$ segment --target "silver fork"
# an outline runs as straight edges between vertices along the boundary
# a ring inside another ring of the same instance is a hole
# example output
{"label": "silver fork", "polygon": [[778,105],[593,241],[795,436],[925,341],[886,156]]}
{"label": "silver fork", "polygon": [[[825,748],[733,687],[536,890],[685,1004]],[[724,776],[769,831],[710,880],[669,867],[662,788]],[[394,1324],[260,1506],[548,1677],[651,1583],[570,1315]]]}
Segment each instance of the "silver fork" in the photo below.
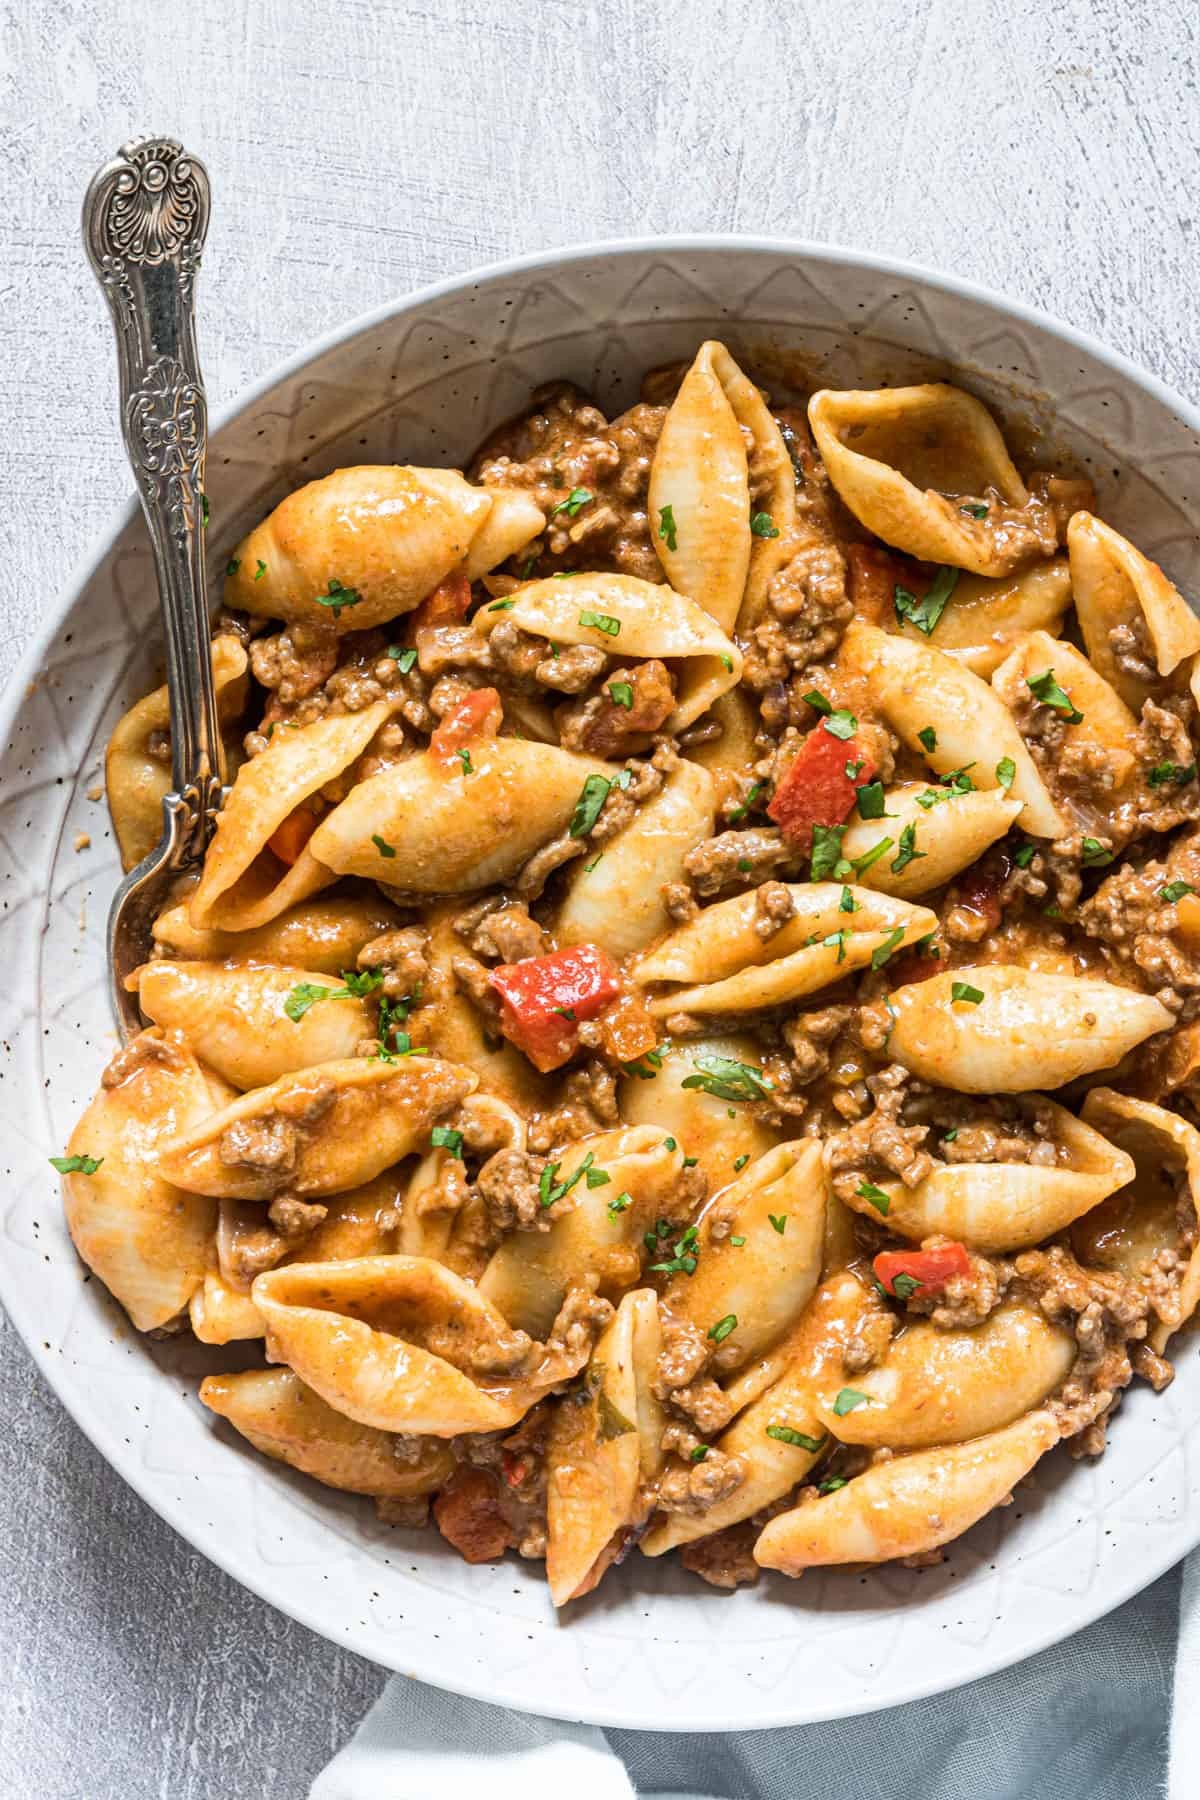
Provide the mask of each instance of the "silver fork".
{"label": "silver fork", "polygon": [[110,994],[124,1038],[141,1028],[136,996],[127,991],[124,979],[149,955],[153,922],[179,873],[201,861],[223,799],[221,746],[211,671],[203,526],[207,407],[195,340],[194,289],[209,218],[210,188],[205,166],[169,138],[134,138],[91,179],[81,219],[86,252],[112,312],[117,339],[122,433],[148,526],[155,561],[165,640],[172,752],[172,790],[163,800],[164,829],[159,846],[124,878],[113,898],[107,925]]}

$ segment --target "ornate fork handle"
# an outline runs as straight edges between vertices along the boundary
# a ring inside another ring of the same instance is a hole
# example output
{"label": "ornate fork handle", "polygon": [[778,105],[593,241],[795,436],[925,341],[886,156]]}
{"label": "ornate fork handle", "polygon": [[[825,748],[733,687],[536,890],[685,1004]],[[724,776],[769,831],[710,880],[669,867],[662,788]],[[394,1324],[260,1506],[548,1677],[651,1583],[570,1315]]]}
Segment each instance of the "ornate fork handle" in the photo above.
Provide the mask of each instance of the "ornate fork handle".
{"label": "ornate fork handle", "polygon": [[173,793],[164,804],[178,861],[202,855],[221,801],[221,748],[212,679],[203,529],[207,410],[195,339],[194,288],[208,224],[211,191],[205,167],[169,138],[133,139],[92,178],[83,207],[85,249],[110,306],[117,336],[123,438],[150,532],[162,605],[170,705]]}

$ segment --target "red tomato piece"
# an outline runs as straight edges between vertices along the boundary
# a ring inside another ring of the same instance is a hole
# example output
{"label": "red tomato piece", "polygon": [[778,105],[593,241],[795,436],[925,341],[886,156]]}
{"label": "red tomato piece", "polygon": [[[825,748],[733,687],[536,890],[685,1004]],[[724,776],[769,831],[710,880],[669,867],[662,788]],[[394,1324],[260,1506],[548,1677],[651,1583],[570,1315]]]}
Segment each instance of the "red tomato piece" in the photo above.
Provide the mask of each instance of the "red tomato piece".
{"label": "red tomato piece", "polygon": [[1001,923],[1002,913],[998,895],[998,883],[994,878],[977,867],[972,867],[957,878],[951,892],[951,901],[984,920],[987,932],[995,931]]}
{"label": "red tomato piece", "polygon": [[284,819],[267,841],[267,848],[289,867],[294,865],[299,858],[318,823],[317,811],[305,806],[299,806]]}
{"label": "red tomato piece", "polygon": [[[787,841],[803,851],[811,846],[814,825],[834,827],[845,822],[853,808],[858,787],[872,781],[877,769],[855,735],[843,740],[827,730],[823,723],[811,730],[766,807],[767,815],[778,825]],[[853,767],[861,764],[854,776],[847,774],[847,766]]]}
{"label": "red tomato piece", "polygon": [[586,944],[493,968],[489,980],[501,1003],[501,1030],[542,1073],[562,1066],[577,1049],[577,1023],[596,1019],[621,993],[619,972],[611,957],[597,946]]}
{"label": "red tomato piece", "polygon": [[895,1297],[897,1277],[907,1277],[918,1284],[918,1291],[931,1297],[942,1291],[950,1280],[970,1273],[970,1258],[964,1246],[956,1241],[932,1249],[879,1253],[874,1259],[873,1265],[877,1278],[888,1293]]}
{"label": "red tomato piece", "polygon": [[414,632],[428,626],[459,622],[465,618],[471,603],[471,585],[465,570],[459,569],[446,576],[419,604],[412,615],[412,627]]}
{"label": "red tomato piece", "polygon": [[455,703],[442,718],[432,734],[429,749],[435,758],[448,766],[463,765],[459,752],[482,739],[496,737],[503,715],[500,694],[493,688],[488,687],[471,690]]}

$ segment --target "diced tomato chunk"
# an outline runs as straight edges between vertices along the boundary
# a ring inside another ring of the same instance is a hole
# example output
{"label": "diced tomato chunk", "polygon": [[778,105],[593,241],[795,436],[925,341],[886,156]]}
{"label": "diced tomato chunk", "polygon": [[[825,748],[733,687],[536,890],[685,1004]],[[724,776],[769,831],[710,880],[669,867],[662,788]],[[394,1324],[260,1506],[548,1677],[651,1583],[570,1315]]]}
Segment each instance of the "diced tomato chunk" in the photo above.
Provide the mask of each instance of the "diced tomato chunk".
{"label": "diced tomato chunk", "polygon": [[465,570],[460,569],[450,573],[419,603],[412,616],[413,632],[429,626],[458,622],[465,618],[471,603],[471,585]]}
{"label": "diced tomato chunk", "polygon": [[498,1561],[514,1541],[513,1531],[502,1510],[499,1493],[491,1476],[484,1469],[463,1465],[458,1468],[433,1503],[433,1514],[440,1532],[469,1564]]}
{"label": "diced tomato chunk", "polygon": [[613,1059],[622,1063],[634,1062],[656,1048],[659,1040],[657,1027],[643,1000],[638,995],[623,993],[601,1015],[600,1026],[603,1048]]}
{"label": "diced tomato chunk", "polygon": [[577,1023],[595,1020],[621,993],[619,973],[611,957],[597,946],[586,944],[496,967],[490,973],[491,984],[501,1001],[501,1031],[543,1072],[549,1072],[567,1062],[578,1045]]}
{"label": "diced tomato chunk", "polygon": [[927,1250],[891,1251],[880,1252],[874,1259],[873,1266],[877,1277],[886,1291],[895,1297],[906,1298],[911,1291],[906,1283],[897,1297],[896,1280],[904,1276],[917,1284],[917,1290],[924,1296],[934,1296],[942,1291],[950,1280],[970,1273],[970,1258],[964,1246],[956,1241]]}
{"label": "diced tomato chunk", "polygon": [[442,718],[432,734],[429,747],[432,755],[447,766],[462,765],[461,751],[481,740],[496,736],[503,718],[502,703],[496,688],[485,687],[471,690],[453,705]]}
{"label": "diced tomato chunk", "polygon": [[[845,823],[854,804],[858,788],[873,779],[877,769],[856,735],[844,740],[831,733],[822,724],[811,730],[766,807],[767,815],[778,825],[788,842],[803,851],[811,846],[814,825],[835,826]],[[846,771],[860,764],[853,776]]]}
{"label": "diced tomato chunk", "polygon": [[315,808],[300,805],[284,819],[267,841],[267,848],[289,867],[296,863],[317,826],[319,815]]}

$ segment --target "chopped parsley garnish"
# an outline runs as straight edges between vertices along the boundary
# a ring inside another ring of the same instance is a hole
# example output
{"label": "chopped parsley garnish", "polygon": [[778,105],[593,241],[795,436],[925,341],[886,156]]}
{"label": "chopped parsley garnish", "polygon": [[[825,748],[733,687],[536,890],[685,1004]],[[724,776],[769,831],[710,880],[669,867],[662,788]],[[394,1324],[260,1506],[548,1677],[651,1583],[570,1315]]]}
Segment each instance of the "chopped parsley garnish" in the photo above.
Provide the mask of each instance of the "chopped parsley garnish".
{"label": "chopped parsley garnish", "polygon": [[473,767],[470,752],[467,748],[461,748],[454,751],[455,756],[461,762],[464,775],[469,774],[473,772]]}
{"label": "chopped parsley garnish", "polygon": [[860,758],[853,760],[848,760],[843,766],[846,777],[852,782],[856,781],[864,765],[864,759]]}
{"label": "chopped parsley garnish", "polygon": [[837,950],[837,959],[839,963],[845,960],[845,943],[850,931],[846,929],[840,929],[821,940],[822,947],[833,948]]}
{"label": "chopped parsley garnish", "polygon": [[574,1022],[577,1017],[573,1008],[557,1006],[551,1009],[553,1013],[570,1021]]}
{"label": "chopped parsley garnish", "polygon": [[1175,880],[1164,886],[1159,893],[1159,898],[1167,904],[1173,904],[1186,895],[1195,894],[1197,889],[1185,880]]}
{"label": "chopped parsley garnish", "polygon": [[[673,1246],[674,1253],[672,1259],[650,1265],[652,1272],[682,1273],[692,1277],[697,1266],[699,1253],[697,1245],[698,1233],[697,1226],[688,1227]],[[658,1238],[664,1236],[663,1225],[669,1231],[670,1227],[668,1221],[659,1221]]]}
{"label": "chopped parsley garnish", "polygon": [[444,1149],[451,1158],[463,1160],[463,1132],[442,1126],[434,1126],[431,1131],[431,1147]]}
{"label": "chopped parsley garnish", "polygon": [[487,611],[490,613],[513,609],[516,603],[514,599],[510,597],[498,600],[488,606]]}
{"label": "chopped parsley garnish", "polygon": [[831,702],[818,690],[814,689],[805,694],[803,698],[806,704],[823,716],[831,716],[834,710]]}
{"label": "chopped parsley garnish", "polygon": [[585,609],[580,612],[577,620],[581,626],[594,629],[614,638],[621,632],[621,621],[614,616]]}
{"label": "chopped parsley garnish", "polygon": [[1076,709],[1069,695],[1055,679],[1054,670],[1050,668],[1040,675],[1027,679],[1027,686],[1038,701],[1059,713],[1069,725],[1081,723],[1084,715]]}
{"label": "chopped parsley garnish", "polygon": [[266,572],[267,565],[261,558],[256,560],[256,571],[253,579],[257,581],[262,579]]}
{"label": "chopped parsley garnish", "polygon": [[631,1062],[626,1062],[622,1066],[626,1074],[645,1080],[653,1079],[661,1067],[663,1055],[656,1051],[649,1051],[641,1058]]}
{"label": "chopped parsley garnish", "polygon": [[898,618],[911,624],[926,636],[931,635],[940,619],[959,579],[960,570],[942,566],[926,594],[920,599],[898,584],[894,588],[894,606]]}
{"label": "chopped parsley garnish", "polygon": [[952,1128],[943,1133],[943,1142],[953,1142],[957,1139],[958,1133],[958,1128]]}
{"label": "chopped parsley garnish", "polygon": [[845,913],[853,913],[861,908],[860,904],[856,901],[850,888],[843,885],[838,911]]}
{"label": "chopped parsley garnish", "polygon": [[731,1313],[726,1315],[709,1328],[706,1336],[716,1344],[722,1343],[737,1327],[737,1315]]}
{"label": "chopped parsley garnish", "polygon": [[885,837],[860,857],[853,860],[852,867],[855,873],[861,874],[865,872],[889,850],[893,847],[894,840],[889,837]]}
{"label": "chopped parsley garnish", "polygon": [[330,609],[335,619],[339,617],[342,610],[359,604],[363,597],[360,592],[350,587],[344,586],[337,578],[330,577],[327,593],[314,596],[317,603]]}
{"label": "chopped parsley garnish", "polygon": [[777,538],[780,534],[779,529],[775,526],[771,514],[762,510],[753,514],[750,519],[750,528],[752,535],[759,538],[768,539]]}
{"label": "chopped parsley garnish", "polygon": [[877,971],[883,967],[890,959],[903,940],[906,928],[898,925],[889,935],[887,939],[872,953],[870,965],[872,970]]}
{"label": "chopped parsley garnish", "polygon": [[783,1214],[777,1215],[768,1214],[769,1221],[773,1229],[781,1236],[785,1233],[787,1223],[788,1215]]}
{"label": "chopped parsley garnish", "polygon": [[738,871],[747,874],[752,872],[753,864],[751,860],[747,859],[739,859],[737,866]]}
{"label": "chopped parsley garnish", "polygon": [[663,1140],[663,1147],[669,1151],[673,1151],[677,1149],[677,1140],[673,1137],[668,1137]]}
{"label": "chopped parsley garnish", "polygon": [[997,781],[1000,788],[1006,791],[1010,789],[1015,778],[1016,770],[1015,762],[1010,757],[1004,757],[997,763],[995,771]]}
{"label": "chopped parsley garnish", "polygon": [[761,780],[754,780],[743,801],[728,814],[729,822],[734,824],[740,823],[754,806],[765,789],[766,783]]}
{"label": "chopped parsley garnish", "polygon": [[1194,761],[1185,766],[1168,761],[1163,761],[1153,766],[1148,773],[1148,780],[1151,787],[1160,787],[1169,783],[1182,785],[1196,779],[1197,765]]}
{"label": "chopped parsley garnish", "polygon": [[594,1162],[594,1154],[589,1151],[572,1175],[564,1181],[557,1181],[560,1165],[558,1161],[548,1162],[543,1168],[539,1177],[538,1191],[541,1208],[545,1210],[556,1204],[583,1178]]}
{"label": "chopped parsley garnish", "polygon": [[299,1023],[314,1004],[328,999],[356,997],[363,998],[382,985],[384,977],[380,970],[367,969],[360,972],[343,971],[343,984],[341,988],[312,983],[301,983],[292,988],[284,1003],[285,1015],[295,1023]]}
{"label": "chopped parsley garnish", "polygon": [[538,560],[538,553],[533,553],[521,565],[518,570],[518,580],[525,581],[530,577]]}
{"label": "chopped parsley garnish", "polygon": [[666,544],[668,551],[675,551],[677,547],[677,528],[672,505],[668,505],[660,509],[658,538]]}
{"label": "chopped parsley garnish", "polygon": [[570,822],[569,835],[574,838],[586,837],[595,826],[613,784],[609,778],[593,773],[586,778]]}
{"label": "chopped parsley garnish", "polygon": [[696,1156],[684,1157],[682,1160],[682,1167],[689,1168],[697,1166],[699,1160]]}
{"label": "chopped parsley garnish", "polygon": [[744,1153],[736,1158],[733,1163],[734,1172],[738,1172],[747,1165],[750,1159],[749,1153]]}
{"label": "chopped parsley garnish", "polygon": [[397,855],[396,849],[378,834],[372,834],[371,840],[379,852],[381,856],[391,859]]}
{"label": "chopped parsley garnish", "polygon": [[823,728],[837,739],[845,742],[853,736],[857,730],[858,722],[855,716],[846,709],[831,710],[823,720]]}
{"label": "chopped parsley garnish", "polygon": [[1082,840],[1082,850],[1081,865],[1086,868],[1100,868],[1111,864],[1115,858],[1115,853],[1095,838],[1085,836]]}
{"label": "chopped parsley garnish", "polygon": [[592,1190],[611,1183],[611,1176],[608,1171],[590,1165],[585,1171],[587,1189]]}
{"label": "chopped parsley garnish", "polygon": [[590,862],[583,867],[583,873],[587,874],[593,872],[598,865],[603,856],[603,852],[601,852]]}
{"label": "chopped parsley garnish", "polygon": [[240,560],[236,558],[230,558],[227,564],[226,571],[226,575],[230,577],[236,575],[240,566]]}
{"label": "chopped parsley garnish", "polygon": [[608,686],[608,692],[613,704],[626,710],[632,710],[634,698],[632,684],[622,681],[613,681]]}
{"label": "chopped parsley garnish", "polygon": [[70,1156],[52,1157],[48,1159],[52,1166],[61,1174],[80,1173],[91,1177],[105,1161],[104,1157],[96,1158],[86,1154],[75,1154]]}
{"label": "chopped parsley garnish", "polygon": [[719,660],[726,671],[732,674],[734,669],[732,657],[727,653],[720,653]]}
{"label": "chopped parsley garnish", "polygon": [[844,1416],[859,1406],[869,1403],[869,1396],[861,1392],[845,1386],[840,1391],[834,1401],[833,1408],[834,1414],[839,1417]]}
{"label": "chopped parsley garnish", "polygon": [[614,1220],[622,1213],[629,1209],[633,1205],[632,1197],[628,1192],[623,1191],[607,1203],[607,1213],[610,1220]]}
{"label": "chopped parsley garnish", "polygon": [[924,859],[926,853],[915,851],[916,827],[914,823],[910,823],[903,828],[900,836],[898,853],[890,866],[893,873],[900,873],[914,860]]}
{"label": "chopped parsley garnish", "polygon": [[685,1089],[700,1089],[719,1099],[737,1102],[751,1102],[765,1099],[774,1086],[761,1070],[735,1060],[710,1053],[700,1053],[692,1058],[699,1072],[684,1078],[680,1086]]}
{"label": "chopped parsley garnish", "polygon": [[919,1289],[924,1285],[920,1279],[910,1274],[902,1272],[894,1276],[892,1282],[892,1292],[898,1299],[907,1300]]}
{"label": "chopped parsley garnish", "polygon": [[885,792],[882,784],[878,779],[860,786],[857,790],[855,802],[860,818],[864,820],[875,820],[885,817]]}
{"label": "chopped parsley garnish", "polygon": [[961,505],[959,510],[964,513],[978,520],[982,520],[988,516],[989,506],[985,503],[968,502]]}
{"label": "chopped parsley garnish", "polygon": [[411,647],[390,646],[386,653],[388,657],[396,661],[401,673],[409,673],[415,665],[417,660],[417,650]]}
{"label": "chopped parsley garnish", "polygon": [[747,1241],[744,1235],[735,1235],[730,1237],[729,1242],[732,1247],[743,1247]]}
{"label": "chopped parsley garnish", "polygon": [[594,496],[590,491],[583,487],[575,487],[569,494],[566,499],[560,502],[551,510],[550,517],[554,517],[561,512],[565,512],[568,517],[575,517],[584,506],[593,500]]}
{"label": "chopped parsley garnish", "polygon": [[863,1179],[856,1190],[857,1195],[865,1199],[883,1216],[888,1216],[890,1209],[890,1198],[887,1193],[871,1183]]}
{"label": "chopped parsley garnish", "polygon": [[820,881],[833,874],[842,859],[842,843],[845,827],[813,824],[810,862],[810,879],[815,882]]}
{"label": "chopped parsley garnish", "polygon": [[769,1425],[765,1433],[769,1438],[801,1448],[813,1454],[818,1453],[825,1441],[825,1437],[815,1438],[786,1425]]}
{"label": "chopped parsley garnish", "polygon": [[702,1462],[708,1456],[710,1447],[704,1444],[699,1444],[692,1449],[689,1454],[689,1460],[694,1463]]}
{"label": "chopped parsley garnish", "polygon": [[931,753],[937,748],[937,737],[935,728],[931,726],[926,726],[917,733],[918,739],[926,751]]}
{"label": "chopped parsley garnish", "polygon": [[974,1005],[980,1004],[984,997],[983,991],[967,983],[959,981],[953,981],[951,991],[952,1002],[962,1002]]}
{"label": "chopped parsley garnish", "polygon": [[835,1492],[848,1485],[848,1478],[840,1476],[834,1476],[826,1479],[819,1484],[817,1490],[818,1494],[823,1496]]}
{"label": "chopped parsley garnish", "polygon": [[1013,860],[1017,867],[1024,868],[1029,867],[1036,852],[1036,846],[1032,843],[1025,843],[1015,850]]}

